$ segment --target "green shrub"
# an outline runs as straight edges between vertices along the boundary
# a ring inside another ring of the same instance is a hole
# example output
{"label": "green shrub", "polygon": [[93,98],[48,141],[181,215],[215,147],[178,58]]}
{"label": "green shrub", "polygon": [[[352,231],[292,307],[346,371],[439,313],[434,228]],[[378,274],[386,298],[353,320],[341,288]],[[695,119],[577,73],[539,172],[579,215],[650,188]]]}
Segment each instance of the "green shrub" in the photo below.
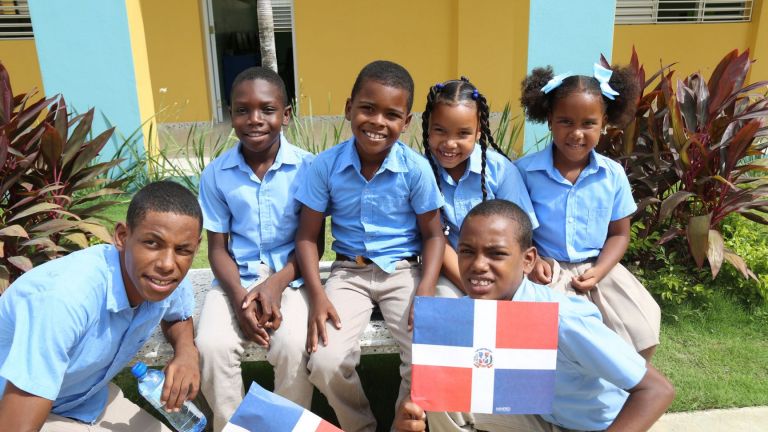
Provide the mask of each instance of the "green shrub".
{"label": "green shrub", "polygon": [[101,210],[115,203],[108,198],[121,194],[122,180],[109,180],[104,176],[109,169],[120,163],[119,159],[93,163],[113,132],[111,128],[90,139],[94,110],[70,118],[64,97],[43,98],[33,103],[27,94],[13,95],[8,72],[0,62],[0,294],[15,279],[34,266],[98,242],[111,242],[111,236],[99,217]]}

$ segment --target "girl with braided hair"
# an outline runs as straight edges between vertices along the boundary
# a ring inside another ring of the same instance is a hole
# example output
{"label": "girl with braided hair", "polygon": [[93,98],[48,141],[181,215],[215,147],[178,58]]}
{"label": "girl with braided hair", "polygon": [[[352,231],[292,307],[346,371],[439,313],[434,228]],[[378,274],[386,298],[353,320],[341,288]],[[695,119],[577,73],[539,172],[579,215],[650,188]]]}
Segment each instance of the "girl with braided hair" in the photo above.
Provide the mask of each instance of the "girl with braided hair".
{"label": "girl with braided hair", "polygon": [[567,294],[583,296],[597,306],[606,325],[633,346],[646,360],[650,360],[659,342],[660,309],[650,294],[620,262],[628,246],[630,235],[630,217],[637,210],[628,179],[622,166],[594,150],[607,124],[622,127],[633,117],[640,90],[635,74],[628,68],[608,69],[595,63],[593,76],[564,74],[555,76],[551,67],[537,68],[523,81],[521,103],[529,120],[549,124],[553,142],[544,149],[516,161],[541,225],[532,236],[540,257],[528,278]]}
{"label": "girl with braided hair", "polygon": [[530,199],[517,169],[495,142],[490,131],[489,118],[489,107],[486,99],[466,77],[460,79],[439,83],[430,88],[422,118],[424,154],[430,163],[446,202],[442,212],[445,232],[448,242],[444,256],[441,276],[437,285],[437,295],[448,297],[462,296],[457,258],[459,229],[467,213],[476,205],[485,200],[497,198],[511,201],[520,206],[530,217],[534,228],[538,226]]}

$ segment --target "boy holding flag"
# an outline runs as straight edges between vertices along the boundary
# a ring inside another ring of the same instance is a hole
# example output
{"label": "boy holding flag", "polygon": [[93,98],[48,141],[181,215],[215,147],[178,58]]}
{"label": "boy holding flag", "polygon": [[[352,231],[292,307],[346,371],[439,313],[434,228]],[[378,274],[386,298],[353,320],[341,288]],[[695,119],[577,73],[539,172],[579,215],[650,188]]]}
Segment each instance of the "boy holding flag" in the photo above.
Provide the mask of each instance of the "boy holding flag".
{"label": "boy holding flag", "polygon": [[666,378],[636,353],[633,349],[602,323],[600,314],[594,305],[577,297],[567,297],[543,286],[532,283],[525,277],[532,269],[537,257],[536,249],[532,245],[532,233],[530,221],[525,213],[515,205],[505,200],[489,200],[475,207],[467,216],[462,226],[458,247],[459,267],[465,290],[472,299],[541,302],[557,302],[559,306],[557,365],[552,413],[541,415],[504,415],[434,412],[425,415],[423,409],[408,399],[399,407],[395,424],[398,431],[425,431],[427,418],[432,431],[544,431],[553,432],[577,430],[642,431],[649,429],[672,402],[675,391]]}

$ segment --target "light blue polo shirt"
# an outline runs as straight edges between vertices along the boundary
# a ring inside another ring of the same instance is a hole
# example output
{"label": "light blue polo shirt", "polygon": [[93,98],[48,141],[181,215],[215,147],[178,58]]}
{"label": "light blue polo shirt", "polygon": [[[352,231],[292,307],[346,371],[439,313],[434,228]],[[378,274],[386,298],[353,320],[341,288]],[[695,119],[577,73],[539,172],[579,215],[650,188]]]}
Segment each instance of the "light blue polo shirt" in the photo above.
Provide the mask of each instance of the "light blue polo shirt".
{"label": "light blue polo shirt", "polygon": [[545,286],[535,284],[524,278],[512,301],[559,302],[559,324],[554,396],[551,415],[540,416],[546,421],[570,429],[590,431],[606,429],[612,424],[628,397],[627,391],[640,383],[647,371],[645,361],[631,346],[604,325],[597,307],[582,296],[567,296]]}
{"label": "light blue polo shirt", "polygon": [[[482,154],[480,146],[476,145],[468,160],[467,168],[458,182],[454,181],[444,168],[436,161],[440,175],[440,184],[446,203],[442,210],[443,217],[449,228],[448,240],[453,248],[457,250],[459,231],[464,219],[470,210],[482,201],[481,178],[481,160]],[[538,222],[527,190],[518,170],[513,163],[494,150],[488,149],[486,153],[486,185],[487,199],[505,199],[518,205],[528,214],[534,229],[538,227]]]}
{"label": "light blue polo shirt", "polygon": [[204,228],[213,232],[229,234],[229,252],[237,264],[241,280],[256,280],[259,276],[259,264],[264,263],[275,271],[282,270],[295,247],[295,236],[298,225],[301,205],[294,197],[297,187],[315,155],[292,145],[281,134],[281,144],[273,164],[265,174],[263,180],[258,178],[242,156],[240,143],[222,154],[206,167],[201,176],[199,199],[204,218]]}
{"label": "light blue polo shirt", "polygon": [[629,216],[637,210],[628,179],[622,167],[614,161],[592,150],[590,154],[590,160],[573,185],[553,166],[553,144],[542,150],[515,161],[527,189],[540,225],[533,233],[533,239],[540,255],[571,263],[580,262],[598,256],[606,240],[609,223]]}
{"label": "light blue polo shirt", "polygon": [[352,138],[319,154],[310,168],[306,181],[301,184],[296,195],[297,199],[311,209],[331,216],[334,240],[332,248],[335,252],[352,257],[360,255],[370,259],[386,272],[394,272],[396,261],[422,253],[422,240],[416,216],[442,207],[444,203],[428,161],[423,157],[399,141],[395,143],[379,169],[369,182],[360,174],[361,162]]}
{"label": "light blue polo shirt", "polygon": [[122,277],[118,251],[113,245],[98,245],[71,254],[34,268],[17,279],[0,298],[0,395],[4,389],[6,379],[23,391],[53,401],[52,413],[92,424],[103,411],[107,401],[109,382],[135,355],[157,326],[161,320],[174,321],[190,318],[194,310],[194,299],[191,286],[185,279],[169,297],[159,302],[144,302],[135,309],[130,307]]}

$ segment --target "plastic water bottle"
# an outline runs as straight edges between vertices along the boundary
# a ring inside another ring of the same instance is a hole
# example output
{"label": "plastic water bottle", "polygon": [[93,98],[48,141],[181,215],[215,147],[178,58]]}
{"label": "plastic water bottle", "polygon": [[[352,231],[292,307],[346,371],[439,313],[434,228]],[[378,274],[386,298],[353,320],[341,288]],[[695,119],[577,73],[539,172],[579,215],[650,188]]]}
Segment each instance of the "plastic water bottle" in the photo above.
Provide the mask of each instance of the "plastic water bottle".
{"label": "plastic water bottle", "polygon": [[148,402],[167,418],[173,427],[180,432],[199,432],[203,431],[207,423],[206,418],[196,406],[191,401],[186,401],[180,408],[180,412],[167,412],[163,407],[160,401],[165,377],[162,371],[148,368],[143,362],[138,362],[131,369],[132,374],[138,379],[138,391]]}

